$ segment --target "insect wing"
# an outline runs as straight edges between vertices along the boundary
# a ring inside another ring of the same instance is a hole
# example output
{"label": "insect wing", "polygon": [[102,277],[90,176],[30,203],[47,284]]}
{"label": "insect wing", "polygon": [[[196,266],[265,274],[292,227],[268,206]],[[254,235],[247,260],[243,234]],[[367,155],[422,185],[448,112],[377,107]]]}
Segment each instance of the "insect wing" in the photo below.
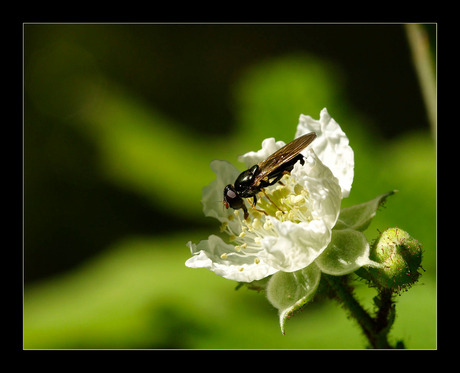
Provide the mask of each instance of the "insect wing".
{"label": "insect wing", "polygon": [[302,136],[295,139],[283,147],[278,150],[263,161],[259,162],[258,164],[260,172],[259,173],[254,180],[253,184],[256,185],[263,179],[269,176],[281,166],[291,160],[295,157],[302,151],[316,138],[316,134],[313,132]]}

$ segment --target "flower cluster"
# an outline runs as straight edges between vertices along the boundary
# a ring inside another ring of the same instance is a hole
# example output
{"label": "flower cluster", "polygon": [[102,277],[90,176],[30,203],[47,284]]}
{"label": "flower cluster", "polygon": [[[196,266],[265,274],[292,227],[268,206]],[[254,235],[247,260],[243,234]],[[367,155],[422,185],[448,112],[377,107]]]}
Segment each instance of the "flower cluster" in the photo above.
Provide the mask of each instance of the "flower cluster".
{"label": "flower cluster", "polygon": [[[369,245],[362,232],[375,214],[376,209],[386,195],[355,208],[340,210],[341,200],[349,195],[354,175],[354,154],[347,137],[335,120],[323,108],[319,121],[304,115],[300,116],[295,138],[314,131],[317,137],[302,153],[305,162],[297,162],[290,173],[286,175],[277,183],[264,189],[265,193],[259,193],[257,208],[248,208],[249,216],[245,220],[241,210],[224,209],[221,203],[224,187],[233,183],[241,172],[226,161],[215,160],[210,164],[217,178],[203,189],[202,203],[205,215],[219,220],[225,240],[218,235],[212,235],[197,244],[191,242],[187,243],[193,255],[185,264],[192,268],[206,268],[225,278],[241,282],[253,282],[271,276],[266,289],[268,298],[279,310],[282,317],[310,299],[316,289],[322,272],[333,275],[343,275],[354,271],[363,265],[376,265],[369,257]],[[242,155],[238,158],[248,168],[267,158],[286,144],[271,137],[262,141],[262,149]]]}

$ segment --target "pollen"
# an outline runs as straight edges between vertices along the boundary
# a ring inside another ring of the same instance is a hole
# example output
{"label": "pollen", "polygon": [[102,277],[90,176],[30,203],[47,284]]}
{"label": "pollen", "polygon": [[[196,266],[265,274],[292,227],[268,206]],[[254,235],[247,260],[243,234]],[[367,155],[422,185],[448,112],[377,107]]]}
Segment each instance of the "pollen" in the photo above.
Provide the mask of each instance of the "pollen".
{"label": "pollen", "polygon": [[273,227],[273,223],[269,220],[268,220],[264,223],[263,228],[266,230],[271,230]]}
{"label": "pollen", "polygon": [[260,262],[260,260],[257,256],[254,260],[255,265],[256,264],[259,264]]}
{"label": "pollen", "polygon": [[292,196],[291,201],[292,199],[293,204],[297,205],[301,205],[301,204],[305,203],[305,199],[303,195],[299,194],[301,195]]}
{"label": "pollen", "polygon": [[289,211],[287,215],[288,220],[294,221],[298,219],[298,211],[297,209],[293,209]]}
{"label": "pollen", "polygon": [[299,184],[296,184],[294,187],[294,194],[298,195],[303,193],[301,192],[306,190]]}
{"label": "pollen", "polygon": [[220,258],[223,259],[227,259],[228,257],[227,253],[224,253],[220,255]]}
{"label": "pollen", "polygon": [[255,218],[253,221],[252,226],[254,230],[258,230],[262,228],[262,223],[260,219]]}
{"label": "pollen", "polygon": [[[267,199],[263,198],[260,199],[260,206],[270,215],[275,217],[280,221],[291,221],[297,223],[304,221],[306,222],[311,221],[312,218],[309,209],[309,194],[305,187],[299,183],[290,175],[284,175],[281,182],[273,186],[266,188],[265,191],[268,197]],[[263,225],[264,230],[269,230],[273,228],[273,225],[267,221]]]}
{"label": "pollen", "polygon": [[235,246],[235,250],[238,252],[239,252],[243,249],[246,249],[247,248],[247,244],[246,242],[240,245]]}

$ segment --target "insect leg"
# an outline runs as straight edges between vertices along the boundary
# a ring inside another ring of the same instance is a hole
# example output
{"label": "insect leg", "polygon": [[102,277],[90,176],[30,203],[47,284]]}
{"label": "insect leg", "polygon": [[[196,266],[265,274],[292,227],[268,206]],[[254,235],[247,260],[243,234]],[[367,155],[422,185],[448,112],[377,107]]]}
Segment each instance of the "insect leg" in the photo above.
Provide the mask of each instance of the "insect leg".
{"label": "insect leg", "polygon": [[[281,176],[288,175],[290,174],[290,172],[285,170],[285,172],[284,170]],[[278,183],[283,186],[285,186],[285,184],[280,180],[278,180]]]}
{"label": "insect leg", "polygon": [[261,190],[266,198],[280,211],[284,213],[285,213],[282,209],[277,206],[269,197],[266,193],[264,189],[261,189]]}
{"label": "insect leg", "polygon": [[244,219],[246,220],[249,216],[248,210],[247,209],[243,201],[242,208],[244,212]]}
{"label": "insect leg", "polygon": [[[255,203],[254,205],[249,198],[247,199],[253,209],[257,211],[266,214],[264,215],[268,215],[264,210],[258,209],[255,207]],[[255,196],[254,197],[254,201],[256,201]]]}

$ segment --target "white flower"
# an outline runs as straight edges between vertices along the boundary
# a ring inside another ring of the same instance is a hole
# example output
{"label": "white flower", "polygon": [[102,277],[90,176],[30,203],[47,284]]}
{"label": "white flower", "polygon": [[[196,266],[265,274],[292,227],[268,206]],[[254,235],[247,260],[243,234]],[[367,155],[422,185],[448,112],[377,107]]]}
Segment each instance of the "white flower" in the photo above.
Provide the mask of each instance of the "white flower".
{"label": "white flower", "polygon": [[[318,121],[301,114],[295,138],[311,132],[316,132],[317,137],[302,153],[305,158],[304,165],[297,161],[290,175],[285,175],[279,183],[264,189],[272,202],[268,201],[261,192],[258,197],[257,211],[248,205],[249,219],[243,219],[241,210],[225,209],[221,203],[225,186],[233,183],[241,172],[228,162],[216,160],[210,164],[217,177],[210,185],[204,188],[202,202],[205,215],[218,219],[221,223],[221,231],[228,235],[228,243],[218,236],[213,235],[197,244],[187,243],[193,255],[185,264],[192,268],[206,268],[225,278],[243,282],[249,282],[262,279],[279,271],[291,273],[305,268],[313,263],[323,271],[327,273],[340,275],[351,272],[367,262],[369,248],[367,243],[358,250],[344,250],[340,248],[335,255],[335,245],[331,245],[332,229],[336,224],[340,211],[341,198],[349,195],[354,173],[354,155],[346,136],[334,119],[323,108]],[[265,159],[285,144],[272,138],[263,140],[261,150],[247,153],[239,158],[248,168]]]}

